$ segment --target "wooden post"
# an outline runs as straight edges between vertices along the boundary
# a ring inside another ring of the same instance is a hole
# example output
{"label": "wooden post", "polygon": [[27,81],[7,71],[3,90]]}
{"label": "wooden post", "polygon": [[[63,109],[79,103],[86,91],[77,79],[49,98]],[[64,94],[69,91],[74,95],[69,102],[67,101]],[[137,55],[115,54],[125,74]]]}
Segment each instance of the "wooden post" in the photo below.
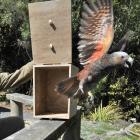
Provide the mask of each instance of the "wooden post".
{"label": "wooden post", "polygon": [[70,125],[72,126],[69,126],[67,130],[65,132],[62,137],[62,140],[80,140],[80,136],[81,124],[81,109],[79,108],[75,117],[75,121],[74,119],[72,124]]}
{"label": "wooden post", "polygon": [[22,103],[16,101],[10,100],[11,110],[11,116],[15,116],[19,117],[23,119],[23,107]]}

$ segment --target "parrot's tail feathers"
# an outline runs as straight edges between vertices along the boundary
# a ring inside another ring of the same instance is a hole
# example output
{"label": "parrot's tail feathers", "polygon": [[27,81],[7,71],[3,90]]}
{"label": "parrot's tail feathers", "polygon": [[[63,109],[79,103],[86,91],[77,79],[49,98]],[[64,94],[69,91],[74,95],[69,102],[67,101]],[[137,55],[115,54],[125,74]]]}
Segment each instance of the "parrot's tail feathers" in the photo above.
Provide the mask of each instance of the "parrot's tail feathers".
{"label": "parrot's tail feathers", "polygon": [[73,96],[79,85],[79,79],[78,81],[77,76],[73,76],[75,77],[71,77],[64,80],[58,83],[55,88],[55,91],[60,94],[63,94],[69,97]]}

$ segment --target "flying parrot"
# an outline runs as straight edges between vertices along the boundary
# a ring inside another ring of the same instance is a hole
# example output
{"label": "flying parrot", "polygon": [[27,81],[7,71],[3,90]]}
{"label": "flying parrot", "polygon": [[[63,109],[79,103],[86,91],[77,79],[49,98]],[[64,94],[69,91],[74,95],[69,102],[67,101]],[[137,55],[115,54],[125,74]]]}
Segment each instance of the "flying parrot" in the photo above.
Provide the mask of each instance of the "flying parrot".
{"label": "flying parrot", "polygon": [[112,52],[110,49],[114,36],[113,21],[114,23],[112,0],[96,0],[95,2],[92,0],[86,0],[83,5],[83,10],[81,14],[81,18],[79,30],[79,36],[80,40],[78,44],[78,47],[80,64],[83,65],[83,69],[78,73],[74,76],[59,82],[56,86],[55,89],[56,92],[69,96],[73,96],[76,97],[80,92],[80,94],[84,94],[88,89],[89,85],[96,83],[100,80],[102,76],[107,74],[114,68],[122,66],[127,67],[131,66],[133,64],[133,60],[127,53],[123,51],[126,45],[126,43],[128,36],[128,32],[122,39],[117,46],[118,48],[114,49],[116,51],[117,49],[117,52]]}

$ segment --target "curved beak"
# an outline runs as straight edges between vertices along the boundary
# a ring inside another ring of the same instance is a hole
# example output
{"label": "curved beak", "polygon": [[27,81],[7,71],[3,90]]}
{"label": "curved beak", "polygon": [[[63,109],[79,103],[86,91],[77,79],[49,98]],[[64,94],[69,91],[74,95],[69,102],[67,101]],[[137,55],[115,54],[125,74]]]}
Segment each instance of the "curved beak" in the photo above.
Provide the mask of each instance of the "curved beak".
{"label": "curved beak", "polygon": [[127,68],[132,67],[134,59],[133,61],[133,58],[129,57],[125,63],[124,66],[125,67]]}

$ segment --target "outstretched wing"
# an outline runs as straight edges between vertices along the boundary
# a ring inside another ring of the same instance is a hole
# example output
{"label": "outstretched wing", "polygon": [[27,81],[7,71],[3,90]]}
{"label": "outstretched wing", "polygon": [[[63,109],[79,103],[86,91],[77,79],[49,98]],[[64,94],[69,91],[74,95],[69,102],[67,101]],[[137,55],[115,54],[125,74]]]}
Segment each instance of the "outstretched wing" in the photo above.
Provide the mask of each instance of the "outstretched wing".
{"label": "outstretched wing", "polygon": [[85,0],[87,1],[83,4],[83,8],[82,17],[80,23],[80,29],[79,27],[80,32],[79,34],[80,40],[78,44],[79,55],[80,63],[83,65],[85,65],[95,61],[99,59],[107,52],[111,45],[113,38],[114,34],[113,25],[113,11],[112,0],[96,0],[95,4],[93,1],[94,0]]}
{"label": "outstretched wing", "polygon": [[128,43],[129,43],[134,35],[134,32],[132,30],[128,30],[126,33],[117,44],[113,46],[109,49],[108,53],[110,53],[118,51],[125,51],[126,48]]}

